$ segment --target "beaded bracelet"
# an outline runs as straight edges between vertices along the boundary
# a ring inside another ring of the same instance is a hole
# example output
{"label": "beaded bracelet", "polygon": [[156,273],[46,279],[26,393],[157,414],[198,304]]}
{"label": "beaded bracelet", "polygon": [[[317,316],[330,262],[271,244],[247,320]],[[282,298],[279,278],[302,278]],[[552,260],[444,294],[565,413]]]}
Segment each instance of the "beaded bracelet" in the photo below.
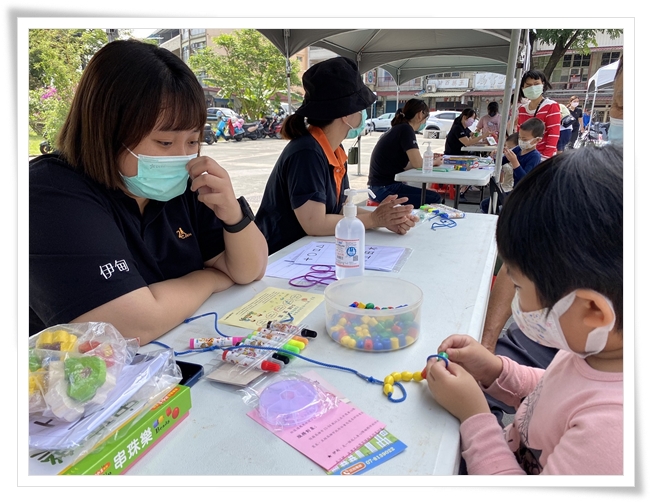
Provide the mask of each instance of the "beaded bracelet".
{"label": "beaded bracelet", "polygon": [[[405,400],[406,396],[406,392],[402,384],[398,383],[401,381],[407,382],[412,380],[416,382],[419,382],[426,379],[426,367],[424,370],[412,373],[407,371],[401,372],[394,372],[386,376],[384,380],[383,392],[391,402],[401,402]],[[431,355],[427,358],[427,362],[432,358],[443,359],[447,368],[449,363],[449,357],[446,352],[439,352],[441,353]],[[393,399],[393,394],[394,386],[399,387],[403,395],[401,399]]]}

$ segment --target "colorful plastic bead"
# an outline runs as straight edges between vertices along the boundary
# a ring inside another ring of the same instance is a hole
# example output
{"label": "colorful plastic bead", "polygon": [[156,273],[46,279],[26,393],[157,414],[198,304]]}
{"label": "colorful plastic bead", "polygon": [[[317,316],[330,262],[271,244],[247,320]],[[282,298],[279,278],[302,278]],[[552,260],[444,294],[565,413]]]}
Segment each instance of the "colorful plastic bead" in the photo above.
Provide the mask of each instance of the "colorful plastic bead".
{"label": "colorful plastic bead", "polygon": [[384,378],[384,383],[392,385],[394,383],[394,379],[393,376],[389,375]]}

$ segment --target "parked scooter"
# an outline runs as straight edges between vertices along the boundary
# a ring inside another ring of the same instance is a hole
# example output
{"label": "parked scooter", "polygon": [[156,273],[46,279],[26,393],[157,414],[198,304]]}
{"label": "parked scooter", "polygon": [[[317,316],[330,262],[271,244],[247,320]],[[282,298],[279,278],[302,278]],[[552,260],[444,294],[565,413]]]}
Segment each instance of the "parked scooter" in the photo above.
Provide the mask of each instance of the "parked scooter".
{"label": "parked scooter", "polygon": [[261,120],[256,121],[242,124],[242,128],[244,132],[244,137],[253,140],[264,137],[263,130],[263,126]]}
{"label": "parked scooter", "polygon": [[40,143],[39,148],[41,153],[43,154],[47,154],[51,153],[55,150],[54,149],[50,143],[49,141],[45,140]]}
{"label": "parked scooter", "polygon": [[263,118],[263,130],[262,132],[264,137],[271,137],[280,139],[282,138],[281,134],[282,124],[283,120],[276,114],[272,115],[274,116]]}
{"label": "parked scooter", "polygon": [[210,124],[206,123],[204,127],[204,130],[203,141],[209,145],[212,145],[217,139],[215,132],[212,129]]}
{"label": "parked scooter", "polygon": [[574,148],[579,148],[588,145],[597,145],[604,141],[608,141],[608,136],[609,122],[605,123],[597,122],[590,122],[587,130],[580,134],[574,145]]}

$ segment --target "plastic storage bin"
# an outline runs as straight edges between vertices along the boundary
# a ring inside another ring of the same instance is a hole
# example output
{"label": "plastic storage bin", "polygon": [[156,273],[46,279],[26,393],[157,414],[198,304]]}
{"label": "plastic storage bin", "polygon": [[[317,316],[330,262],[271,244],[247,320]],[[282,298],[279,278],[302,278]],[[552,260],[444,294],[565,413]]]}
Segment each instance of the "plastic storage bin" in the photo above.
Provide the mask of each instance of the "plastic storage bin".
{"label": "plastic storage bin", "polygon": [[[420,288],[409,282],[395,278],[364,275],[360,277],[355,277],[339,280],[327,286],[325,290],[326,329],[332,339],[343,346],[357,350],[373,352],[381,352],[397,350],[411,345],[418,339],[420,332],[420,317],[423,294]],[[353,302],[362,302],[366,308],[352,307]],[[372,308],[368,308],[368,303],[372,303]]]}

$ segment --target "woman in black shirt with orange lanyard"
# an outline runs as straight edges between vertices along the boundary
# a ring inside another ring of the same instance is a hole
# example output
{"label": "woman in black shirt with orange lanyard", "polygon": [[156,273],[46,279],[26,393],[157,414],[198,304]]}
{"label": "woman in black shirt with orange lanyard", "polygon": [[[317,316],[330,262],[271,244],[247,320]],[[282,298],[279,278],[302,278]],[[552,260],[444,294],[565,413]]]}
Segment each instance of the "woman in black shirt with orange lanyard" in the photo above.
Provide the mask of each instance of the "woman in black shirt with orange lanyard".
{"label": "woman in black shirt with orange lanyard", "polygon": [[463,155],[462,147],[475,145],[490,135],[490,131],[486,127],[480,136],[472,137],[471,132],[469,128],[473,123],[476,118],[476,112],[471,108],[465,108],[459,116],[454,121],[446,138],[444,155]]}

